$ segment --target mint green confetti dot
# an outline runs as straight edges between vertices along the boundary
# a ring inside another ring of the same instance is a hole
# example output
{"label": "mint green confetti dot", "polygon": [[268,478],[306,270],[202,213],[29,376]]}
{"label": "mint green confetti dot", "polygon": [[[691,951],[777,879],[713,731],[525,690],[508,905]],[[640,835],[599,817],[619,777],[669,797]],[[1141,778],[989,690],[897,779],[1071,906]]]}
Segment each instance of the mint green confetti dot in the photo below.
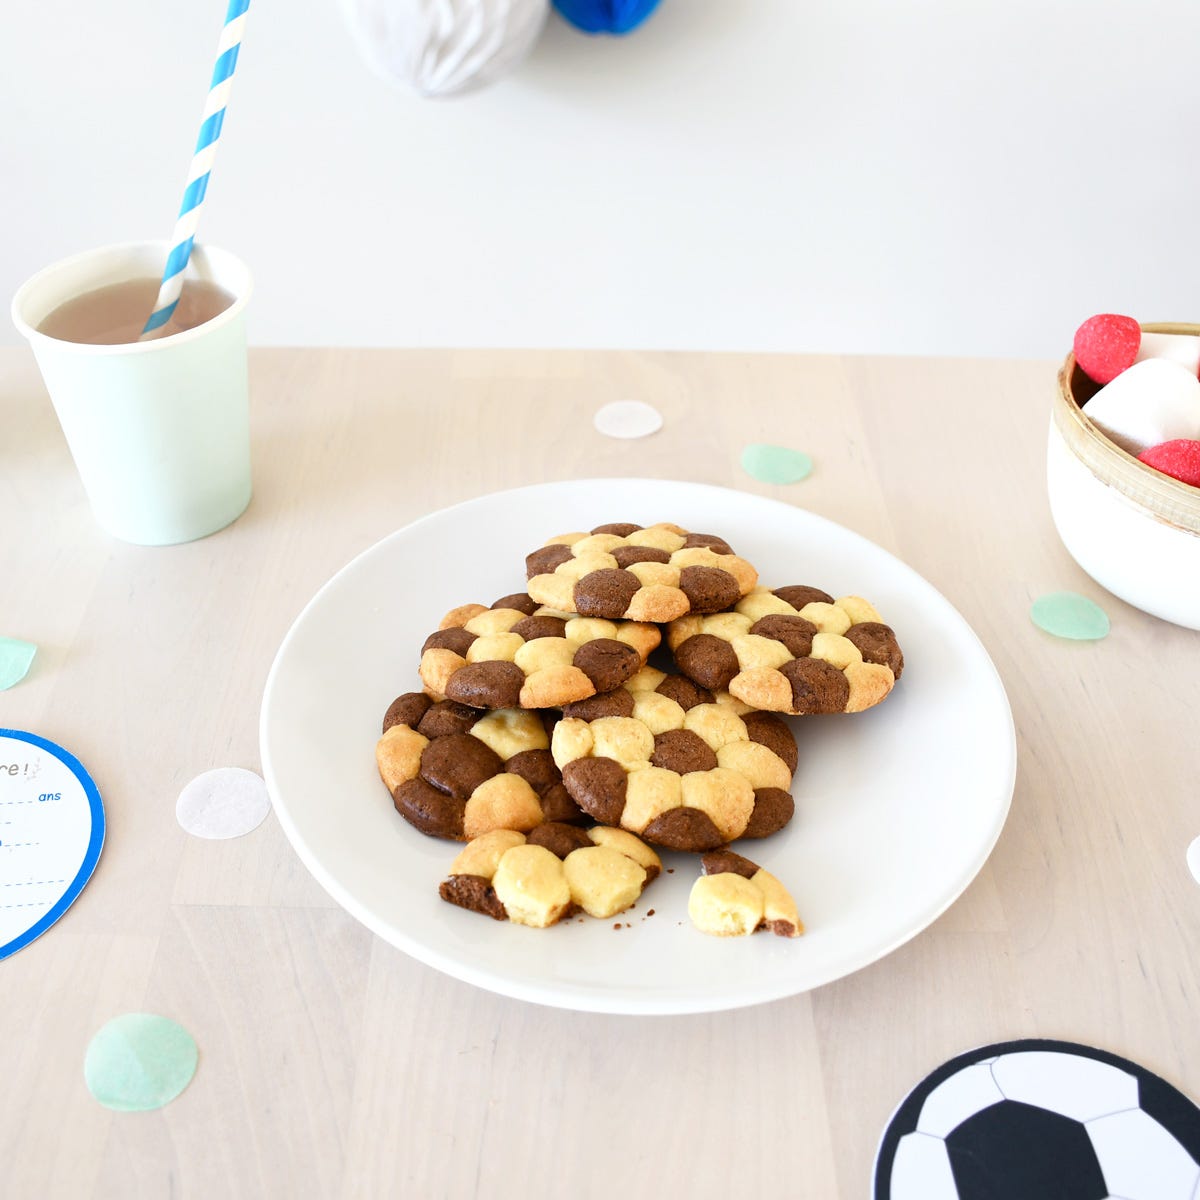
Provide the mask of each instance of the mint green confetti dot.
{"label": "mint green confetti dot", "polygon": [[773,484],[786,484],[798,482],[806,478],[812,471],[813,463],[807,454],[785,447],[768,444],[750,444],[744,448],[741,458],[742,469],[752,477],[763,482]]}
{"label": "mint green confetti dot", "polygon": [[110,1020],[96,1033],[87,1049],[84,1065],[85,1082],[92,1095],[102,1106],[119,1111],[148,1111],[165,1105],[185,1089],[195,1073],[198,1057],[196,1042],[183,1027],[168,1018],[146,1013],[129,1013]]}
{"label": "mint green confetti dot", "polygon": [[12,638],[0,637],[0,690],[5,690],[13,686],[25,677],[33,661],[37,648],[35,644]]}
{"label": "mint green confetti dot", "polygon": [[1056,592],[1039,597],[1032,605],[1031,618],[1038,627],[1057,637],[1074,640],[1095,640],[1105,637],[1110,631],[1109,617],[1096,603],[1082,595],[1070,592]]}

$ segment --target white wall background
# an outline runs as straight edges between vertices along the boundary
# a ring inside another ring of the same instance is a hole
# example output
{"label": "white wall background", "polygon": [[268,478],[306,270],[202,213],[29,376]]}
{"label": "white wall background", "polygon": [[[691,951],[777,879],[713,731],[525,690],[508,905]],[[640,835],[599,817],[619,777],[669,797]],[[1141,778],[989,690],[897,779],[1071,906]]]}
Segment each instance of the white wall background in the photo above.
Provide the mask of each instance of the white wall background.
{"label": "white wall background", "polygon": [[[250,336],[258,344],[599,346],[1060,356],[1080,320],[1098,310],[1126,311],[1142,319],[1200,319],[1195,227],[1200,190],[1200,4],[1175,0],[669,0],[628,39],[587,38],[553,16],[531,58],[505,81],[461,99],[423,101],[375,77],[359,59],[336,0],[254,0],[200,237],[241,253],[257,275]],[[0,290],[9,296],[24,277],[54,259],[101,243],[170,235],[210,70],[225,0],[4,0],[0,94]],[[0,340],[19,340],[5,319]]]}

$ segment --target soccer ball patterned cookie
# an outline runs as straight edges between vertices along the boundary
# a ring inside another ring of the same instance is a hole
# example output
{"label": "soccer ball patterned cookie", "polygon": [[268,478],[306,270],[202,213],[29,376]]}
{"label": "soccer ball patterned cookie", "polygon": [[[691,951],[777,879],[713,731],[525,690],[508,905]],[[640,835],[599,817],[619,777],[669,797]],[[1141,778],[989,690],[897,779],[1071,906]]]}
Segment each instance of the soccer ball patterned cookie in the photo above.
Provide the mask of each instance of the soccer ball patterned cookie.
{"label": "soccer ball patterned cookie", "polygon": [[581,909],[596,918],[608,918],[629,908],[661,870],[661,862],[652,849],[627,832],[599,827],[585,831],[565,824],[546,824],[526,834],[501,829],[473,839],[456,858],[438,892],[445,901],[495,918],[542,929]]}
{"label": "soccer ball patterned cookie", "polygon": [[688,900],[688,911],[693,924],[702,932],[717,936],[742,936],[764,929],[784,937],[797,937],[805,931],[794,900],[777,878],[751,861],[731,851],[726,850],[704,855],[701,861],[703,873],[693,886]]}
{"label": "soccer ball patterned cookie", "polygon": [[446,698],[475,707],[539,709],[558,706],[616,688],[638,670],[662,638],[654,624],[605,620],[560,613],[540,606],[526,594],[503,597],[489,608],[476,604],[460,606],[444,616],[439,629],[423,644],[419,672],[427,691],[437,699]]}
{"label": "soccer ball patterned cookie", "polygon": [[650,725],[667,727],[678,718],[677,708],[685,712],[699,704],[725,703],[741,714],[750,709],[725,692],[713,693],[681,675],[671,675],[647,664],[615,690],[562,706],[562,716],[590,721],[603,717],[638,717]]}
{"label": "soccer ball patterned cookie", "polygon": [[691,533],[673,524],[659,524],[645,528],[632,524],[608,524],[593,529],[590,534],[578,532],[554,537],[526,558],[529,596],[553,609],[595,617],[665,623],[689,613],[714,613],[731,607],[757,583],[757,572],[749,563],[735,554],[724,540],[713,535]]}
{"label": "soccer ball patterned cookie", "polygon": [[756,588],[736,603],[733,611],[704,616],[688,615],[671,623],[667,639],[681,673],[712,691],[727,689],[732,696],[756,709],[799,715],[863,711],[885,699],[903,670],[903,656],[894,633],[867,601],[854,595],[836,599],[818,588],[791,586],[772,590]]}
{"label": "soccer ball patterned cookie", "polygon": [[508,708],[483,713],[451,701],[435,702],[422,693],[407,693],[397,698],[388,709],[375,753],[379,772],[399,814],[424,834],[462,841],[498,829],[527,832],[544,822],[581,821],[584,817],[563,786],[549,749],[550,738],[543,714]]}
{"label": "soccer ball patterned cookie", "polygon": [[[566,716],[554,727],[551,745],[553,757],[562,772],[564,786],[584,812],[602,824],[626,829],[654,843],[682,851],[706,851],[743,837],[765,837],[783,827],[793,817],[794,803],[789,790],[798,759],[795,738],[784,721],[765,712],[739,712],[729,704],[705,701],[693,690],[663,681],[653,688],[623,689],[596,701],[619,704],[628,715]],[[639,674],[638,681],[652,682],[657,672]]]}

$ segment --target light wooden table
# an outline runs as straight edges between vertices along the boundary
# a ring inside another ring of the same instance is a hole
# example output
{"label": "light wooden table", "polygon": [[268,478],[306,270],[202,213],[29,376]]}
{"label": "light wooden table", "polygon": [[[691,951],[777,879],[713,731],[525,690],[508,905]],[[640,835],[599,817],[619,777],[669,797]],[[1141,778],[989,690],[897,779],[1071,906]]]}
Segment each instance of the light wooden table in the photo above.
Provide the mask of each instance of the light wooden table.
{"label": "light wooden table", "polygon": [[[234,527],[193,545],[148,550],[113,542],[94,525],[29,354],[0,353],[0,632],[40,645],[29,678],[0,696],[0,725],[35,731],[70,748],[95,776],[109,812],[108,842],[91,883],[59,925],[0,966],[0,1194],[7,1200],[47,1197],[814,1197],[866,1197],[880,1130],[905,1091],[950,1055],[1012,1036],[1062,1036],[1125,1053],[1200,1096],[1200,889],[1185,867],[1185,848],[1200,833],[1194,715],[1200,710],[1200,636],[1147,617],[1101,592],[1075,565],[1054,535],[1042,481],[1053,363],[684,354],[259,350],[251,354],[256,498]],[[500,998],[438,974],[375,938],[326,897],[300,864],[273,817],[244,839],[209,843],[184,834],[173,813],[180,786],[214,765],[258,767],[257,716],[266,673],[285,630],[320,584],[360,550],[422,513],[482,493],[541,480],[599,475],[689,478],[779,497],[848,526],[896,553],[947,595],[979,633],[1002,675],[1015,713],[1021,765],[1010,818],[991,859],[965,895],[928,930],[878,964],[815,992],[753,1009],[674,1019],[579,1015]],[[90,1036],[110,1017],[134,1009],[171,1015],[195,1035],[202,1059],[183,1096],[153,1114],[111,1114],[88,1097],[80,1066]],[[1055,642],[1029,622],[1031,600],[1053,589],[1079,589],[1111,613],[1112,635],[1096,644]],[[802,485],[768,488],[739,471],[740,448],[769,440],[810,451],[817,469]],[[592,431],[591,412],[613,398],[646,398],[664,412],[665,429],[643,441],[613,442]]]}

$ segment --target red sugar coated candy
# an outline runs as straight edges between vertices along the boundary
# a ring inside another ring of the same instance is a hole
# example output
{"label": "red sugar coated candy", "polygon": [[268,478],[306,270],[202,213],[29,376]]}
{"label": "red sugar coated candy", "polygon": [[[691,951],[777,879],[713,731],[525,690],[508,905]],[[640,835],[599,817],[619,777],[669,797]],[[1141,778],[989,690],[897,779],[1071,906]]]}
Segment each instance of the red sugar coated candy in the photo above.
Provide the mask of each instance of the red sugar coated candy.
{"label": "red sugar coated candy", "polygon": [[1194,487],[1200,488],[1200,440],[1186,439],[1175,439],[1148,448],[1138,456],[1139,460],[1159,471]]}
{"label": "red sugar coated candy", "polygon": [[1114,314],[1100,314],[1087,319],[1075,333],[1073,347],[1076,363],[1095,383],[1106,384],[1134,363],[1140,346],[1141,330],[1137,321],[1130,317]]}

